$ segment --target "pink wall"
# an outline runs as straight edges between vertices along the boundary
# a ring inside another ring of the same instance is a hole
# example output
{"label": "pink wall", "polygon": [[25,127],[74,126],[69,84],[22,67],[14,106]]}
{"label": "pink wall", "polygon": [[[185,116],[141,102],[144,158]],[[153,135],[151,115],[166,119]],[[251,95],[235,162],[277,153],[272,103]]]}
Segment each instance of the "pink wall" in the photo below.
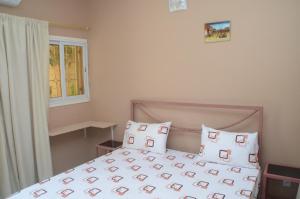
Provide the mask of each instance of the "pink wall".
{"label": "pink wall", "polygon": [[[188,0],[188,11],[173,13],[168,13],[168,1],[156,0],[129,0],[125,1],[113,0],[91,0],[90,11],[90,22],[92,29],[89,34],[92,94],[93,117],[100,120],[114,120],[120,123],[119,138],[121,139],[125,121],[129,119],[129,100],[136,98],[147,98],[201,101],[199,102],[251,105],[263,105],[265,109],[265,132],[263,141],[264,147],[263,155],[265,160],[277,163],[283,163],[300,166],[299,150],[300,130],[299,116],[300,110],[300,78],[300,41],[299,37],[300,29],[299,17],[300,9],[300,1],[290,0],[254,0],[250,1],[232,0],[223,1],[215,0],[206,1]],[[231,20],[232,26],[232,39],[228,42],[205,44],[203,37],[204,23],[220,20]]]}
{"label": "pink wall", "polygon": [[[232,0],[225,1],[213,0],[209,1],[189,0],[189,8],[186,12],[168,13],[168,0],[129,0],[125,1],[115,0],[24,0],[19,8],[8,8],[0,7],[0,11],[22,16],[26,16],[68,24],[89,25],[91,29],[90,33],[51,28],[51,33],[59,35],[88,38],[89,46],[91,91],[92,101],[88,103],[50,109],[49,120],[50,128],[90,118],[100,120],[114,121],[124,124],[129,118],[129,100],[135,98],[150,98],[199,101],[213,103],[256,105],[263,105],[265,109],[264,159],[268,161],[300,166],[299,151],[299,144],[300,136],[299,132],[300,94],[299,86],[300,62],[300,26],[298,21],[300,10],[300,2],[293,0],[254,0],[250,1]],[[91,137],[88,141],[84,141],[81,136],[76,135],[55,138],[52,143],[57,171],[66,168],[75,164],[75,158],[82,160],[92,157],[91,152],[94,148],[94,144],[91,140],[99,140],[103,137]],[[203,40],[203,23],[231,19],[232,27],[232,38],[230,42],[205,44]],[[125,125],[120,125],[118,129],[118,138],[122,139],[122,129]],[[79,149],[81,150],[77,158],[72,156]],[[89,157],[83,157],[86,153],[81,151],[86,149]],[[64,146],[67,142],[71,144]]]}
{"label": "pink wall", "polygon": [[[21,16],[31,17],[58,23],[67,24],[74,24],[80,26],[86,26],[88,23],[88,6],[84,0],[23,0],[19,7],[15,8],[4,7],[0,6],[0,12]],[[54,172],[57,173],[77,165],[85,161],[94,157],[95,153],[95,145],[92,140],[101,141],[102,138],[96,133],[91,132],[89,138],[85,140],[79,132],[68,135],[58,136],[50,139],[51,143],[52,158],[53,160]],[[52,108],[49,109],[49,129],[91,119],[91,103],[83,103],[79,104]],[[88,38],[88,32],[65,29],[60,28],[50,27],[50,34],[55,35],[71,37]]]}
{"label": "pink wall", "polygon": [[[86,26],[88,23],[88,6],[85,1],[81,0],[23,0],[19,7],[15,8],[6,7],[0,6],[0,12],[8,13],[13,15],[30,17],[58,23],[67,24],[75,24],[79,26]],[[84,104],[73,105],[62,107],[51,108],[49,111],[49,129],[59,126],[76,122],[81,120],[83,121],[90,118],[90,103],[82,103]],[[50,27],[50,34],[55,35],[73,37],[88,38],[88,32],[65,29],[60,28]]]}

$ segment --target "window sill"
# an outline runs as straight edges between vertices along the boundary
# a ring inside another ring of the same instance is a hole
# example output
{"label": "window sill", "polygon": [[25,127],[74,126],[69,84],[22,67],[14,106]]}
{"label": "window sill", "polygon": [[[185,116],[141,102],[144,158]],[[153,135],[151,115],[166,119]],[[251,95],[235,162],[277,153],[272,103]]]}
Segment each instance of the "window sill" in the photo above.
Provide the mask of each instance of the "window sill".
{"label": "window sill", "polygon": [[51,101],[50,99],[49,104],[49,108],[58,107],[62,106],[73,105],[82,103],[86,103],[90,101],[90,98],[82,98],[78,99],[71,99],[65,100]]}

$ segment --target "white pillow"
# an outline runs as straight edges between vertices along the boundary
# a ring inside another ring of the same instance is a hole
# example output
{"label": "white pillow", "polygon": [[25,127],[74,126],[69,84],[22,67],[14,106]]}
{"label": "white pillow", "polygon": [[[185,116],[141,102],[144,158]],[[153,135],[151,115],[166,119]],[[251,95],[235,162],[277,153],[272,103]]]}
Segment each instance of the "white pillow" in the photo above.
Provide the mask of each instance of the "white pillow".
{"label": "white pillow", "polygon": [[159,123],[139,123],[131,121],[128,121],[127,124],[124,135],[123,146],[123,147],[137,149],[147,150],[152,152],[161,153],[165,153],[166,151],[166,147],[167,139],[171,124],[171,122]]}
{"label": "white pillow", "polygon": [[199,155],[205,160],[211,162],[219,163],[242,167],[253,168],[259,168],[258,158],[257,154],[259,149],[258,142],[258,132],[250,133],[246,133],[230,132],[222,131],[207,127],[204,125],[202,125],[201,146]]}

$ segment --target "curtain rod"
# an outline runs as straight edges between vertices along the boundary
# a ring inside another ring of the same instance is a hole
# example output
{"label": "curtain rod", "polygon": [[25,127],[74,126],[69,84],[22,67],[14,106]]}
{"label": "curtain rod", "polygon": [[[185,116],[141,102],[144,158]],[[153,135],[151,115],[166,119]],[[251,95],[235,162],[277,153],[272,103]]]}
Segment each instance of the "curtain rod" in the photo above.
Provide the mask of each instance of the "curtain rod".
{"label": "curtain rod", "polygon": [[[72,24],[67,24],[57,23],[52,21],[48,21],[49,26],[57,27],[60,28],[71,29],[75,30],[88,31],[90,30],[90,27],[86,26],[80,26]],[[46,20],[40,19],[36,19],[39,20],[44,21]],[[21,17],[23,16],[18,16]],[[12,14],[11,16],[13,16]]]}
{"label": "curtain rod", "polygon": [[62,24],[54,22],[49,22],[49,26],[51,26],[61,28],[69,29],[78,30],[84,31],[88,31],[91,29],[87,26],[83,27],[84,26],[80,26],[68,24]]}

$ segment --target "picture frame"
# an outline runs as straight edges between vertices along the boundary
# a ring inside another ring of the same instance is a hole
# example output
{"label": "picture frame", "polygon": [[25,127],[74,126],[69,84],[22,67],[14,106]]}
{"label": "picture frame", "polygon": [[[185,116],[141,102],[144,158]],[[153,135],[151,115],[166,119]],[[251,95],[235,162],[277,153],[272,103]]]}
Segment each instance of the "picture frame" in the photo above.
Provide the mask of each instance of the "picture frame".
{"label": "picture frame", "polygon": [[221,21],[209,23],[205,23],[204,28],[204,36],[205,42],[209,43],[214,42],[230,41],[231,37],[231,22],[228,20],[224,21]]}

